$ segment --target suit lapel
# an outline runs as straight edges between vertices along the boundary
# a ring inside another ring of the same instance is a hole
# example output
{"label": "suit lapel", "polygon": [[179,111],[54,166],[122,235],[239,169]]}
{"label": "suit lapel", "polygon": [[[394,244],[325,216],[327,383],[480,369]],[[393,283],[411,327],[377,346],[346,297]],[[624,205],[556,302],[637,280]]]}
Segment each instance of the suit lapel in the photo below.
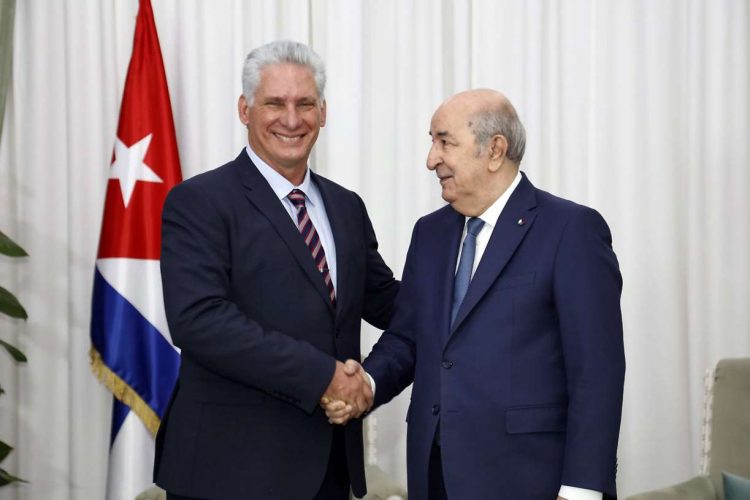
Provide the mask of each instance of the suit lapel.
{"label": "suit lapel", "polygon": [[346,225],[342,214],[346,213],[346,208],[341,206],[341,201],[328,187],[317,174],[311,172],[311,179],[317,186],[321,194],[333,236],[336,252],[336,280],[335,289],[337,305],[336,310],[336,316],[340,317],[340,311],[344,310],[347,304],[350,270],[349,266],[351,249],[349,243],[348,234],[353,234]]}
{"label": "suit lapel", "polygon": [[269,221],[280,237],[288,247],[295,259],[329,308],[333,313],[333,308],[330,300],[328,291],[321,276],[314,263],[310,251],[301,237],[298,229],[268,183],[243,150],[235,161],[243,184],[246,189],[245,194],[248,199]]}
{"label": "suit lapel", "polygon": [[533,211],[536,205],[535,189],[524,174],[523,178],[511,196],[499,217],[479,265],[470,284],[466,295],[458,311],[451,329],[451,336],[496,280],[506,266],[517,248],[533,224],[536,215]]}
{"label": "suit lapel", "polygon": [[442,218],[431,233],[428,248],[435,260],[431,267],[436,270],[442,270],[434,272],[434,283],[432,288],[436,294],[436,310],[440,317],[436,324],[440,326],[441,339],[444,345],[450,336],[450,314],[452,305],[456,266],[463,228],[465,223],[465,217],[451,208],[446,206],[446,216]]}

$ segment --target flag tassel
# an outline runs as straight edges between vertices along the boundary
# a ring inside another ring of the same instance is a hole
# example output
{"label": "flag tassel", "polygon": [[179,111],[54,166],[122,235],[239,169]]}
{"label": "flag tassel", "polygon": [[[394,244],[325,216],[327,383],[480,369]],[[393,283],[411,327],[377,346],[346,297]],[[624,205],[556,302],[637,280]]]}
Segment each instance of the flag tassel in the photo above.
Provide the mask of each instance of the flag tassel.
{"label": "flag tassel", "polygon": [[113,394],[117,399],[131,408],[144,424],[151,434],[155,436],[160,424],[160,419],[154,411],[140,396],[137,391],[129,385],[105,364],[99,352],[94,347],[90,347],[90,362],[92,371],[95,375]]}

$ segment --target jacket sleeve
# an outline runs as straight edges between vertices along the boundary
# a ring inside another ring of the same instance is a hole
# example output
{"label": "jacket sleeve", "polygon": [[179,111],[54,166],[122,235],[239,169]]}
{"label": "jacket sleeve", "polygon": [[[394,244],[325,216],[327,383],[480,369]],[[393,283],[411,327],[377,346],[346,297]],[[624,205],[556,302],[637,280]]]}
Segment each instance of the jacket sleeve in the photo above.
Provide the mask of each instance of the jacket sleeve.
{"label": "jacket sleeve", "polygon": [[182,354],[219,376],[259,389],[312,413],[333,376],[335,368],[335,359],[303,341],[297,340],[277,331],[266,329],[243,312],[230,299],[230,279],[231,267],[229,243],[230,233],[226,219],[212,201],[193,184],[188,182],[174,187],[166,200],[163,212],[161,268],[166,314],[173,343],[182,350]]}
{"label": "jacket sleeve", "polygon": [[613,251],[610,231],[604,219],[594,210],[581,206],[573,215],[564,229],[555,258],[553,290],[559,325],[567,379],[568,403],[567,435],[562,480],[562,484],[601,491],[607,494],[615,495],[616,455],[621,417],[625,364],[620,298],[622,285],[617,259]]}
{"label": "jacket sleeve", "polygon": [[374,407],[387,403],[413,382],[416,359],[416,350],[414,326],[414,281],[417,251],[416,247],[418,222],[414,229],[406,260],[400,288],[396,297],[391,324],[376,343],[363,365],[365,369],[374,379],[376,385]]}
{"label": "jacket sleeve", "polygon": [[363,319],[377,328],[385,329],[389,326],[393,312],[395,298],[399,290],[399,282],[394,278],[393,273],[384,261],[378,250],[378,242],[370,219],[365,206],[361,199],[356,196],[361,208],[363,220],[364,238],[366,249],[366,260],[364,301],[363,306]]}

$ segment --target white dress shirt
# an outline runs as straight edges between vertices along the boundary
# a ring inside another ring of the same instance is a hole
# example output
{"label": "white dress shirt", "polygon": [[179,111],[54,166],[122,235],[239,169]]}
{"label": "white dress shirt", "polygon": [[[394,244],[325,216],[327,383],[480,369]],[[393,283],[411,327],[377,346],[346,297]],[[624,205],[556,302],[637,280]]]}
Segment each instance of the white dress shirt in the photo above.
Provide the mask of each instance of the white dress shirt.
{"label": "white dress shirt", "polygon": [[[486,211],[477,217],[485,222],[476,238],[476,249],[472,272],[472,278],[480,262],[498,219],[511,195],[522,179],[522,175],[519,171],[509,187]],[[559,491],[558,495],[569,500],[602,500],[603,493],[591,490],[562,485]],[[465,239],[468,217],[466,217],[461,242]],[[460,261],[460,256],[462,249],[462,243],[459,247],[459,252],[456,267]],[[513,492],[506,492],[509,494]]]}
{"label": "white dress shirt", "polygon": [[311,180],[309,167],[307,168],[303,182],[299,185],[295,186],[275,170],[267,164],[247,144],[246,152],[261,174],[266,180],[288,213],[295,226],[298,226],[297,210],[287,195],[294,189],[299,189],[304,192],[306,200],[306,209],[318,235],[324,251],[334,289],[337,290],[336,257],[336,248],[325,206],[318,188],[315,183]]}
{"label": "white dress shirt", "polygon": [[[476,250],[471,274],[472,278],[476,270],[487,247],[490,238],[498,219],[508,200],[522,178],[520,170],[510,185],[502,195],[488,208],[478,218],[485,222],[476,238]],[[470,217],[466,217],[460,245],[459,246],[459,252],[456,264],[456,271],[460,260],[463,242],[466,236],[467,227],[466,223]]]}

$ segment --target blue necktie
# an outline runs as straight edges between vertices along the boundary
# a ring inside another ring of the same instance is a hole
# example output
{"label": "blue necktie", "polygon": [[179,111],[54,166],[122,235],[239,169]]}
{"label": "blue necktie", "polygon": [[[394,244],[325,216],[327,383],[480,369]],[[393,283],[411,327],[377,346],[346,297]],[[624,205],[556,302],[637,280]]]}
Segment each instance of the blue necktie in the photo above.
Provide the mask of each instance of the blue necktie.
{"label": "blue necktie", "polygon": [[461,304],[468,290],[471,278],[476,248],[476,237],[481,230],[484,224],[483,220],[473,217],[468,220],[467,225],[467,231],[462,246],[461,254],[457,271],[455,276],[451,317],[451,325],[452,325]]}

